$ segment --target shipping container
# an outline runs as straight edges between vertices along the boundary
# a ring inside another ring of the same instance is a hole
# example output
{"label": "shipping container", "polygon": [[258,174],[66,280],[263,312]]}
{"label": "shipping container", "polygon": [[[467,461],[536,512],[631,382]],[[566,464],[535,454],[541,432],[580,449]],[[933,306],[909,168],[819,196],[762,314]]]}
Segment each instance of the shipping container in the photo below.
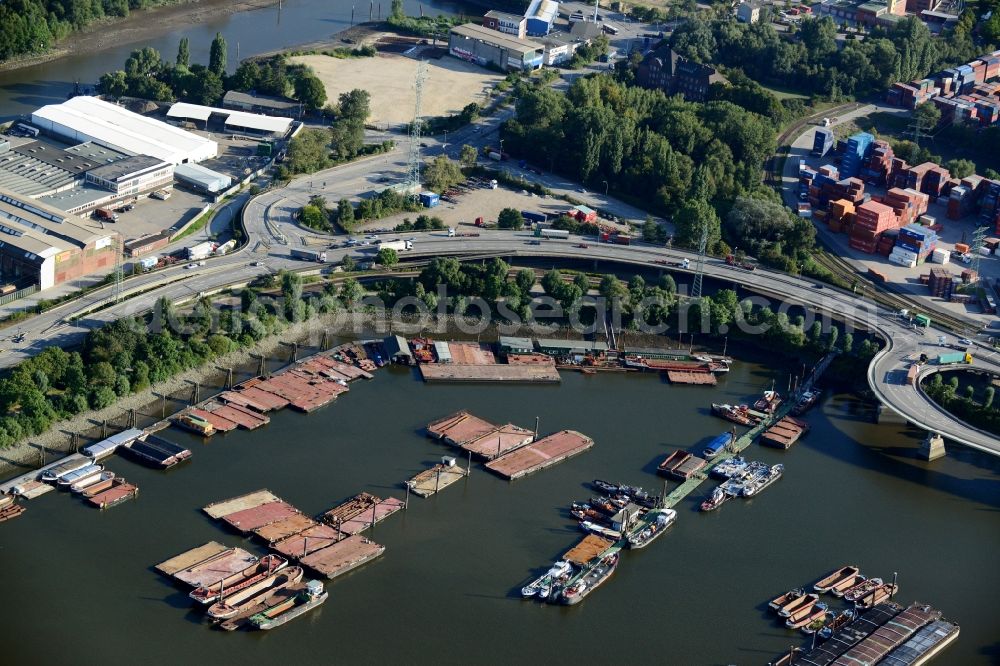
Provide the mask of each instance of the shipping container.
{"label": "shipping container", "polygon": [[303,248],[291,248],[291,255],[293,258],[306,260],[308,261],[323,262],[327,261],[327,255],[325,251],[312,250]]}
{"label": "shipping container", "polygon": [[430,208],[439,205],[441,196],[433,192],[422,192],[419,196],[420,203],[425,207]]}
{"label": "shipping container", "polygon": [[961,363],[968,364],[972,363],[972,355],[966,352],[955,352],[951,353],[939,354],[936,361],[938,365],[945,365]]}

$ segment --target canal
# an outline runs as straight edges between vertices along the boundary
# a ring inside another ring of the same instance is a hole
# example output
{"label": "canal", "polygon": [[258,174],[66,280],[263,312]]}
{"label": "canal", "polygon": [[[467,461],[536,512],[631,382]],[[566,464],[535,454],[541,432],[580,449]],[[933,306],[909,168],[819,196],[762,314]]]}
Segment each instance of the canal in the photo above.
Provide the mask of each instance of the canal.
{"label": "canal", "polygon": [[[77,54],[22,69],[0,72],[0,122],[30,113],[43,105],[62,102],[77,82],[86,87],[93,86],[104,72],[121,69],[132,50],[146,46],[156,48],[166,60],[174,61],[180,38],[189,37],[191,62],[207,64],[211,42],[217,32],[221,32],[227,40],[230,73],[237,67],[237,44],[241,58],[326,39],[351,25],[352,9],[355,13],[355,23],[367,20],[369,7],[352,0],[289,0],[282,2],[280,11],[276,0],[272,7],[220,16],[201,22],[168,29],[156,37],[136,43],[127,39],[99,52]],[[451,13],[479,14],[480,10],[445,0],[418,1],[403,0],[408,15]],[[390,0],[381,0],[382,18],[387,15],[391,4]],[[374,6],[377,13],[379,4],[375,1]]]}
{"label": "canal", "polygon": [[[425,386],[406,368],[382,369],[370,382],[357,382],[338,402],[308,416],[285,410],[260,431],[232,433],[203,442],[173,429],[165,434],[195,451],[190,463],[166,473],[147,470],[114,456],[108,466],[142,488],[138,499],[101,513],[60,492],[30,502],[24,516],[0,526],[0,554],[5,610],[0,632],[6,663],[174,664],[179,663],[490,663],[765,664],[782,650],[805,639],[778,625],[764,609],[769,598],[845,564],[858,564],[867,575],[899,576],[900,602],[930,602],[962,626],[961,636],[938,661],[943,664],[995,664],[1000,652],[995,605],[1000,573],[994,561],[1000,546],[998,460],[955,447],[947,458],[928,464],[912,457],[919,440],[903,426],[872,425],[870,410],[847,395],[831,394],[807,416],[813,431],[788,452],[752,446],[751,457],[787,465],[784,478],[751,501],[732,501],[711,515],[696,512],[701,493],[678,506],[680,517],[670,533],[640,552],[627,552],[614,577],[577,607],[552,607],[519,600],[518,587],[581,538],[565,511],[570,500],[586,498],[594,476],[660,489],[654,466],[675,446],[695,449],[728,427],[707,413],[710,401],[743,402],[784,377],[757,361],[743,360],[713,389],[669,386],[654,375],[564,373],[562,386]],[[532,426],[538,415],[543,433],[573,427],[595,438],[595,448],[552,469],[510,484],[474,467],[471,477],[429,499],[412,498],[409,510],[375,526],[373,538],[388,547],[384,557],[327,586],[331,596],[323,607],[271,633],[224,634],[206,626],[183,592],[151,569],[158,562],[209,539],[264,552],[200,513],[205,504],[265,487],[313,515],[360,491],[403,497],[401,482],[450,451],[422,436],[427,420],[464,408],[496,421]]]}

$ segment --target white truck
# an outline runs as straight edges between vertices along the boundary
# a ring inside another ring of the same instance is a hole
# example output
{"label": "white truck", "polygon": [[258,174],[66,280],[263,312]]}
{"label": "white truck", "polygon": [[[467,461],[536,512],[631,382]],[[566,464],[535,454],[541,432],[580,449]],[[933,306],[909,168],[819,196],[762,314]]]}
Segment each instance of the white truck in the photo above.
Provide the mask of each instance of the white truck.
{"label": "white truck", "polygon": [[300,259],[308,261],[323,262],[327,262],[327,255],[325,251],[321,251],[299,248],[291,248],[291,254],[292,258]]}
{"label": "white truck", "polygon": [[413,242],[409,240],[394,240],[390,241],[383,241],[379,243],[378,250],[387,249],[391,249],[398,252],[402,251],[411,250],[413,247]]}

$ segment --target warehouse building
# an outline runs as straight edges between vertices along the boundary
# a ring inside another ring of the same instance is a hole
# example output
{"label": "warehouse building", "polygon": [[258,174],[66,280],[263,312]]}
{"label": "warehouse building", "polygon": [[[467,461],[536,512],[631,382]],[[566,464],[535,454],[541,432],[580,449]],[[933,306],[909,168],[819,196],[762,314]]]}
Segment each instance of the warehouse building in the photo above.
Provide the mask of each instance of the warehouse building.
{"label": "warehouse building", "polygon": [[231,90],[224,95],[222,102],[224,108],[256,114],[260,114],[280,116],[297,116],[301,115],[302,104],[291,99],[267,96]]}
{"label": "warehouse building", "polygon": [[550,32],[553,24],[558,14],[558,3],[554,0],[532,0],[524,15],[526,20],[526,32],[528,36],[545,36]]}
{"label": "warehouse building", "polygon": [[137,238],[126,241],[123,246],[125,255],[131,258],[134,258],[150,254],[168,245],[170,241],[170,236],[166,233],[159,233],[157,234],[150,234]]}
{"label": "warehouse building", "polygon": [[451,28],[449,39],[449,53],[454,56],[484,66],[493,65],[503,70],[528,71],[540,68],[543,64],[544,46],[534,41],[520,39],[473,24],[466,24]]}
{"label": "warehouse building", "polygon": [[32,114],[32,123],[46,132],[73,142],[93,142],[132,155],[148,155],[173,164],[199,162],[216,156],[219,149],[216,142],[149,117],[134,113],[124,108],[91,96],[76,96],[62,103],[44,106]]}
{"label": "warehouse building", "polygon": [[109,191],[120,197],[134,196],[161,188],[173,182],[174,165],[160,159],[144,155],[135,155],[111,164],[95,168],[87,172],[85,178],[86,182]]}
{"label": "warehouse building", "polygon": [[214,107],[179,102],[172,105],[167,113],[167,118],[202,122],[201,129],[209,130],[209,120],[213,120],[214,128],[220,131],[249,134],[265,137],[282,137],[286,135],[293,121],[293,118],[268,115],[262,115]]}
{"label": "warehouse building", "polygon": [[0,279],[19,288],[35,285],[42,290],[91,274],[106,274],[114,268],[119,242],[118,233],[97,229],[86,220],[68,214],[55,208],[7,190],[0,189]]}
{"label": "warehouse building", "polygon": [[482,23],[483,27],[503,33],[513,35],[522,40],[526,35],[526,30],[527,20],[524,16],[520,16],[496,10],[491,10],[484,15]]}
{"label": "warehouse building", "polygon": [[578,40],[568,33],[555,32],[538,40],[545,46],[544,65],[553,66],[561,64],[571,59],[575,54],[577,50],[584,42]]}
{"label": "warehouse building", "polygon": [[177,165],[174,172],[174,176],[178,183],[198,192],[213,194],[225,191],[232,185],[232,177],[195,164]]}
{"label": "warehouse building", "polygon": [[643,87],[664,90],[668,95],[681,94],[690,101],[704,101],[707,97],[710,86],[714,83],[727,83],[725,77],[717,72],[713,67],[692,61],[679,55],[671,49],[668,42],[664,40],[644,57],[636,72],[636,82]]}

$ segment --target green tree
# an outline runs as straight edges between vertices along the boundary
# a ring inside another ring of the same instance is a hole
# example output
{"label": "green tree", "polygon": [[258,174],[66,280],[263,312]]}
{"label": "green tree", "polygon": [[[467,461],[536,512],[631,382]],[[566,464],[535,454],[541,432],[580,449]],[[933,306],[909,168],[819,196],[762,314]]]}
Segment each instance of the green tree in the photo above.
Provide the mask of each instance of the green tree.
{"label": "green tree", "polygon": [[403,4],[403,0],[392,0],[390,9],[389,20],[396,22],[402,21],[406,18]]}
{"label": "green tree", "polygon": [[521,230],[524,226],[524,218],[518,210],[509,207],[502,209],[498,216],[497,224],[499,229],[506,229]]}
{"label": "green tree", "polygon": [[341,287],[340,298],[348,307],[352,307],[360,300],[364,293],[364,291],[359,282],[353,278],[348,278],[343,283]]}
{"label": "green tree", "polygon": [[515,282],[521,293],[526,295],[529,294],[535,282],[535,273],[530,269],[525,268],[518,271],[515,280]]}
{"label": "green tree", "polygon": [[464,177],[458,164],[448,158],[444,155],[438,155],[424,170],[424,175],[425,183],[432,191],[439,192],[443,192],[464,180]]}
{"label": "green tree", "polygon": [[303,129],[289,144],[286,163],[287,168],[293,173],[310,173],[327,168],[332,165],[329,153],[329,135],[326,131],[314,129]]}
{"label": "green tree", "polygon": [[941,119],[941,112],[935,104],[931,103],[924,103],[916,108],[912,113],[912,117],[913,123],[919,132],[924,133],[931,131],[937,126]]}
{"label": "green tree", "polygon": [[478,157],[478,153],[475,147],[467,144],[462,146],[460,154],[460,161],[463,166],[471,168],[476,165]]}
{"label": "green tree", "polygon": [[674,222],[676,229],[675,242],[685,247],[698,248],[703,234],[703,230],[707,230],[707,247],[710,251],[721,239],[721,227],[719,219],[713,207],[704,200],[696,199],[688,199],[681,206],[674,218]]}
{"label": "green tree", "polygon": [[346,230],[350,230],[353,226],[355,219],[354,207],[348,199],[343,198],[338,202],[337,213],[337,222]]}
{"label": "green tree", "polygon": [[110,96],[116,100],[126,95],[128,88],[128,83],[125,71],[118,70],[113,72],[106,73],[101,76],[97,85],[97,91],[103,94]]}
{"label": "green tree", "polygon": [[984,392],[984,399],[982,404],[985,409],[990,409],[992,406],[994,398],[995,390],[994,386],[987,386]]}
{"label": "green tree", "polygon": [[398,254],[396,250],[391,248],[380,248],[376,256],[376,263],[377,263],[387,268],[391,268],[399,262]]}
{"label": "green tree", "polygon": [[302,102],[309,111],[315,111],[323,108],[327,100],[327,96],[325,87],[321,81],[314,75],[310,72],[304,72],[295,79],[294,88],[295,98]]}
{"label": "green tree", "polygon": [[182,37],[179,43],[176,59],[176,65],[187,68],[190,63],[189,41],[187,37]]}
{"label": "green tree", "polygon": [[953,159],[946,162],[944,166],[949,170],[951,177],[961,179],[976,173],[976,165],[972,161],[965,159]]}
{"label": "green tree", "polygon": [[211,44],[208,69],[221,78],[225,76],[227,65],[227,46],[225,38],[218,31]]}

